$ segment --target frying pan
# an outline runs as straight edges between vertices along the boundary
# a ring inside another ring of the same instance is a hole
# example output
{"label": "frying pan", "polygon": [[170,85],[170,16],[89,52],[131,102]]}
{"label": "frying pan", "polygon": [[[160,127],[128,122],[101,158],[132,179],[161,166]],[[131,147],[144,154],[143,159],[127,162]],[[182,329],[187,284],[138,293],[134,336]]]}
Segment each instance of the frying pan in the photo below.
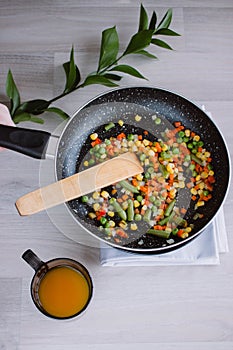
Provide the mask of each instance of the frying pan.
{"label": "frying pan", "polygon": [[[148,130],[151,137],[159,137],[164,129],[176,121],[181,121],[184,126],[199,135],[204,142],[206,148],[211,154],[216,180],[211,200],[204,206],[197,211],[205,215],[202,219],[194,221],[193,217],[195,213],[194,206],[190,204],[184,218],[195,226],[189,237],[185,239],[175,237],[172,243],[163,238],[147,235],[139,231],[131,241],[118,244],[110,240],[106,240],[91,220],[86,219],[87,207],[79,200],[74,200],[66,203],[69,212],[76,222],[84,228],[93,236],[111,246],[131,252],[157,254],[174,250],[190,242],[203,232],[206,227],[213,219],[224,201],[229,187],[230,177],[230,163],[228,151],[222,135],[218,128],[203,110],[185,98],[172,92],[163,89],[146,87],[132,87],[113,90],[99,96],[90,101],[78,110],[66,125],[61,135],[57,146],[55,158],[55,172],[58,180],[72,175],[81,169],[83,160],[90,148],[88,140],[90,134],[97,131],[100,138],[108,138],[116,135],[117,130],[113,128],[106,132],[103,126],[111,121],[115,122],[122,118],[127,132],[137,132],[137,130]],[[45,132],[0,126],[0,145],[37,158],[45,158],[47,146],[49,142],[50,134]],[[151,118],[152,114],[160,117],[162,121],[161,125],[155,131]],[[135,114],[143,115],[141,122],[135,122]],[[185,199],[187,194],[183,193],[181,197]]]}

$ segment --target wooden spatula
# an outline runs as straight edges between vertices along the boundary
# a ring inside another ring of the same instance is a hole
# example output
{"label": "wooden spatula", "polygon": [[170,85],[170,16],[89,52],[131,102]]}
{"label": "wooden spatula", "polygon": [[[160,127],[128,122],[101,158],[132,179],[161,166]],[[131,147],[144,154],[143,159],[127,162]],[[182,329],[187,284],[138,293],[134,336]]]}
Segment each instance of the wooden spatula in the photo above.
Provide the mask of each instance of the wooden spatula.
{"label": "wooden spatula", "polygon": [[127,152],[119,156],[76,174],[44,187],[29,193],[19,198],[16,202],[16,206],[20,215],[24,216],[33,214],[79,197],[91,192],[127,178],[143,172],[143,168],[141,166],[139,161],[134,153]]}

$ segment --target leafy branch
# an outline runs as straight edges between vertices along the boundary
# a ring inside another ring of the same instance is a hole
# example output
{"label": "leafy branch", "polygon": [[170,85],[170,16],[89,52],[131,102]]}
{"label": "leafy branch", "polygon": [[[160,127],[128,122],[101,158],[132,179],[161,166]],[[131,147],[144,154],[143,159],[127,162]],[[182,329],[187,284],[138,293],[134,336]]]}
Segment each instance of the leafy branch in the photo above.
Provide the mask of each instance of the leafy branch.
{"label": "leafy branch", "polygon": [[164,40],[158,39],[157,36],[179,36],[179,34],[169,28],[172,20],[172,10],[170,9],[167,11],[161,21],[157,24],[157,16],[154,10],[149,21],[149,18],[146,10],[141,3],[138,30],[131,38],[123,53],[119,54],[119,37],[115,26],[104,30],[102,34],[99,58],[97,70],[89,74],[82,80],[80,71],[75,63],[74,56],[74,48],[72,47],[69,60],[62,65],[65,73],[66,79],[65,87],[62,93],[50,100],[38,99],[28,101],[21,103],[21,98],[10,69],[8,73],[6,83],[6,93],[10,100],[10,112],[13,120],[16,124],[23,121],[30,121],[43,124],[44,120],[37,116],[47,112],[52,112],[57,114],[64,119],[69,117],[64,111],[56,107],[50,107],[51,104],[74,91],[89,85],[98,84],[110,87],[117,87],[124,74],[127,74],[136,78],[142,79],[146,79],[138,70],[131,66],[126,64],[119,64],[122,58],[134,54],[141,55],[153,59],[158,59],[155,55],[149,52],[148,49],[151,44],[167,49],[172,50],[171,46],[167,44]]}

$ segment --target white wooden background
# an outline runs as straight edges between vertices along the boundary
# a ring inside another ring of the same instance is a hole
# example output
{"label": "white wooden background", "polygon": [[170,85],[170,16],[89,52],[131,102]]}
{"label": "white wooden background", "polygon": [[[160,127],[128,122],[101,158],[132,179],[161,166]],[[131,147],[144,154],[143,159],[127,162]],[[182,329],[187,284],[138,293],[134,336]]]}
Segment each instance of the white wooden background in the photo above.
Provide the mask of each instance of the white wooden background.
{"label": "white wooden background", "polygon": [[[221,256],[221,264],[217,266],[185,266],[111,268],[100,266],[98,249],[81,246],[65,237],[51,222],[45,212],[28,218],[20,218],[14,206],[15,200],[23,194],[38,187],[40,162],[9,151],[0,152],[0,349],[39,350],[61,350],[65,349],[100,350],[162,349],[169,350],[229,350],[233,348],[233,232],[232,209],[233,202],[232,187],[224,206],[230,252]],[[76,59],[83,76],[96,68],[101,31],[115,24],[118,28],[122,49],[136,29],[140,4],[139,0],[70,0],[64,1],[0,0],[0,102],[7,102],[4,88],[7,71],[11,68],[23,99],[50,98],[62,90],[64,82],[61,64],[68,60],[70,48],[74,43]],[[159,56],[159,62],[135,57],[129,61],[150,79],[147,83],[128,77],[123,80],[122,85],[139,85],[156,86],[175,91],[200,104],[204,104],[211,112],[227,141],[231,155],[233,151],[232,113],[233,109],[233,0],[144,0],[143,4],[151,14],[154,9],[161,17],[169,7],[173,8],[173,28],[183,36],[167,39],[176,50],[172,52],[156,48],[153,52]],[[64,322],[47,319],[36,310],[30,298],[29,286],[33,271],[20,257],[27,248],[31,248],[44,260],[65,255],[78,260],[87,266],[94,278],[95,294],[90,308],[80,319]],[[108,89],[100,86],[91,86],[67,96],[57,104],[71,114],[87,100]],[[50,115],[41,129],[53,131],[60,122],[59,118]],[[37,128],[35,124],[25,123],[32,128]]]}

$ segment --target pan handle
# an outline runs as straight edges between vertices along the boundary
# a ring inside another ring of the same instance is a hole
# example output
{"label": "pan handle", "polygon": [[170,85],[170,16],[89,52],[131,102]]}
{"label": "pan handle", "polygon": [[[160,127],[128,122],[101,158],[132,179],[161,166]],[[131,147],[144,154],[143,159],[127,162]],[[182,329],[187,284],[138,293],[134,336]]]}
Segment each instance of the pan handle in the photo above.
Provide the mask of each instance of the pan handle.
{"label": "pan handle", "polygon": [[45,155],[49,139],[51,134],[47,132],[38,130],[27,129],[18,127],[4,125],[0,125],[0,146],[4,147],[29,156],[34,158],[41,159],[45,159]]}

